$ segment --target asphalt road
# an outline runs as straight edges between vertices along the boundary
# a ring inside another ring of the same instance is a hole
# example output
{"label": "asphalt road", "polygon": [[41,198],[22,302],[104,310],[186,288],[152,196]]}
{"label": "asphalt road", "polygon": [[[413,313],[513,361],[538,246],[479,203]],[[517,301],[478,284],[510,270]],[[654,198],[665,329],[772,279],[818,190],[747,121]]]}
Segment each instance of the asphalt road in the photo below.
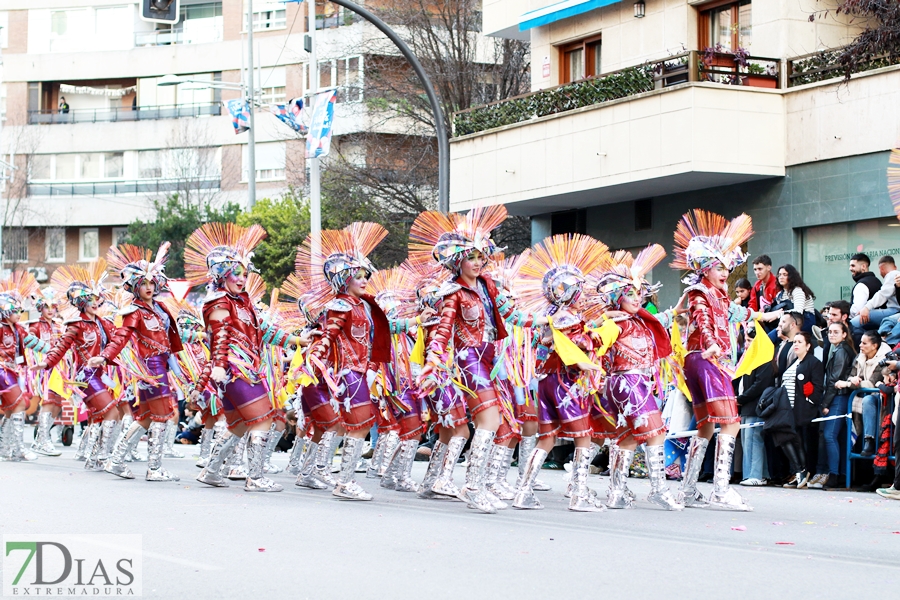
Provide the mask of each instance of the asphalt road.
{"label": "asphalt road", "polygon": [[[194,482],[197,471],[191,458],[166,460],[166,467],[183,478],[179,483],[153,483],[85,472],[68,447],[61,458],[43,458],[33,463],[0,463],[0,533],[126,533],[143,535],[144,596],[154,598],[492,598],[727,598],[865,598],[875,594],[891,596],[900,574],[900,502],[882,499],[874,494],[769,488],[740,488],[756,510],[750,514],[698,509],[671,514],[645,502],[647,480],[629,482],[640,499],[635,509],[591,514],[571,513],[561,495],[562,471],[544,471],[542,476],[555,490],[539,494],[546,507],[540,511],[507,510],[484,516],[450,500],[418,500],[415,496],[380,489],[374,480],[359,479],[376,498],[371,502],[343,502],[324,492],[296,488],[286,473],[273,476],[287,488],[280,494],[246,494],[239,482],[226,489],[216,489]],[[591,475],[590,486],[604,492],[608,480]],[[426,463],[415,463],[414,474],[421,481]],[[279,453],[274,461],[284,467],[288,457]],[[146,462],[132,468],[141,478]],[[462,482],[462,468],[457,468],[457,484]]]}

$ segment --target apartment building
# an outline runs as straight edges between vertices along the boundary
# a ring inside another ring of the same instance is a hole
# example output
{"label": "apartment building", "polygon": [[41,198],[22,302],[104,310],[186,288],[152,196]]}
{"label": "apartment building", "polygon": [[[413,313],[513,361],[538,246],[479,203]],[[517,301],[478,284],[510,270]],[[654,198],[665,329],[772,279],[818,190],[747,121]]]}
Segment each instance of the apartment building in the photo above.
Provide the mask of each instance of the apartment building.
{"label": "apartment building", "polygon": [[[241,96],[239,85],[246,80],[247,13],[245,0],[181,0],[181,18],[175,26],[141,21],[138,0],[6,0],[0,12],[2,54],[2,155],[16,170],[4,170],[3,269],[32,268],[42,281],[60,264],[93,260],[119,239],[134,219],[153,220],[152,201],[177,192],[203,201],[248,203],[248,133],[236,134],[224,102]],[[256,197],[275,197],[291,185],[302,186],[305,181],[305,141],[270,113],[268,106],[305,95],[311,71],[304,47],[308,4],[253,1],[254,64],[261,107],[256,110]],[[337,87],[334,140],[371,126],[362,97],[366,66],[379,47],[366,43],[374,29],[335,5],[320,3],[317,9],[318,88]],[[364,148],[355,153],[365,162]],[[183,83],[169,85],[174,75]]]}
{"label": "apartment building", "polygon": [[[696,206],[732,216],[744,211],[752,216],[756,233],[747,250],[753,255],[767,253],[777,265],[795,264],[822,302],[850,295],[847,256],[862,249],[874,257],[900,253],[900,230],[886,190],[888,151],[900,142],[900,66],[877,61],[845,83],[831,52],[851,41],[861,26],[834,14],[835,0],[784,2],[780,0],[564,0],[484,0],[483,23],[485,34],[532,41],[532,94],[456,114],[451,149],[451,210],[463,210],[479,204],[504,203],[512,214],[531,216],[534,242],[552,233],[577,231],[593,235],[615,248],[638,248],[657,241],[671,250],[673,230],[680,215]],[[652,276],[663,283],[662,302],[673,303],[680,294],[679,274],[661,265]]]}

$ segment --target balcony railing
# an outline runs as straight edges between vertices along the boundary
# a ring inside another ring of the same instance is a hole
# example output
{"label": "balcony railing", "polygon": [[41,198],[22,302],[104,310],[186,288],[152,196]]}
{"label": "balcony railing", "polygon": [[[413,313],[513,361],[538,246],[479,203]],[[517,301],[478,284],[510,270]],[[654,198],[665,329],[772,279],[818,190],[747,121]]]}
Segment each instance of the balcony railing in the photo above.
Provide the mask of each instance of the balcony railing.
{"label": "balcony railing", "polygon": [[221,103],[210,103],[132,107],[113,107],[101,109],[70,109],[67,113],[56,110],[29,111],[29,124],[63,124],[151,120],[221,115],[222,109]]}
{"label": "balcony railing", "polygon": [[205,27],[201,29],[191,30],[186,33],[184,29],[165,29],[143,32],[134,33],[134,43],[136,47],[151,46],[160,46],[182,44],[208,43],[219,42],[223,40],[223,27],[219,25],[214,27]]}
{"label": "balcony railing", "polygon": [[683,83],[705,81],[734,85],[778,88],[780,79],[780,60],[760,57],[745,57],[739,61],[731,54],[721,53],[712,59],[705,53],[691,51],[552,88],[546,89],[458,112],[454,116],[454,136],[459,137],[499,127],[633,96]]}
{"label": "balcony railing", "polygon": [[[845,76],[845,67],[839,63],[839,58],[844,48],[822,50],[786,60],[787,86],[791,87]],[[893,65],[900,64],[900,57],[892,57],[886,55],[871,58],[861,61],[855,72],[863,72]]]}
{"label": "balcony railing", "polygon": [[210,190],[219,189],[221,178],[217,176],[195,179],[149,179],[126,181],[85,182],[66,182],[28,183],[28,196],[102,196],[126,194],[150,194],[176,192],[188,189],[193,190]]}

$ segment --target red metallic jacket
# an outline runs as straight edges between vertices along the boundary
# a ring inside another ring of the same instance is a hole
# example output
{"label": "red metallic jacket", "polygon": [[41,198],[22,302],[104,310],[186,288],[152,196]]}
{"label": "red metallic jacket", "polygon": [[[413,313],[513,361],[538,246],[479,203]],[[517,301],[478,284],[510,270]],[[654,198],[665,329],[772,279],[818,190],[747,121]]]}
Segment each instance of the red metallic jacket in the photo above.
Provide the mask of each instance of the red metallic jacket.
{"label": "red metallic jacket", "polygon": [[714,287],[704,278],[701,282],[687,289],[688,297],[688,305],[692,328],[687,344],[687,352],[702,352],[718,344],[723,356],[731,356],[731,344],[729,332],[729,323],[747,321],[750,317],[752,311],[731,302],[726,292]]}
{"label": "red metallic jacket", "polygon": [[[364,374],[369,368],[371,363],[383,363],[391,361],[391,342],[389,321],[372,296],[366,295],[358,298],[345,294],[340,294],[328,305],[324,335],[315,345],[311,351],[317,356],[332,362],[337,370],[347,369]],[[366,304],[370,310],[367,316]]]}
{"label": "red metallic jacket", "polygon": [[[554,324],[558,326],[559,331],[565,335],[578,347],[589,354],[593,349],[593,342],[584,330],[585,323],[576,317],[574,321],[570,323],[568,319],[564,323],[559,323],[554,319]],[[564,364],[555,350],[552,350],[547,359],[535,366],[538,373],[545,374],[556,373],[565,371],[568,367]]]}
{"label": "red metallic jacket", "polygon": [[[174,319],[164,305],[154,302],[155,308],[140,300],[136,299],[122,314],[122,324],[116,331],[113,338],[101,354],[109,363],[113,362],[129,341],[134,341],[133,345],[139,358],[144,359],[164,354],[176,353],[182,350],[182,342]],[[160,310],[167,318],[167,323],[154,309]]]}
{"label": "red metallic jacket", "polygon": [[47,343],[52,345],[61,335],[63,331],[62,327],[54,321],[46,321],[43,318],[29,324],[29,332],[36,337]]}
{"label": "red metallic jacket", "polygon": [[74,356],[74,364],[76,368],[83,368],[89,358],[99,355],[115,334],[116,328],[110,321],[98,317],[92,321],[82,312],[80,320],[71,321],[66,324],[66,330],[46,356],[45,361],[50,369],[62,360],[66,352],[71,348]]}
{"label": "red metallic jacket", "polygon": [[[452,284],[453,290],[442,298],[439,323],[430,332],[428,346],[430,352],[442,354],[447,350],[451,341],[456,349],[476,346],[484,341],[485,330],[489,323],[481,297],[477,290],[467,287],[460,277]],[[496,325],[496,340],[503,339],[508,335],[503,321],[518,316],[517,326],[530,327],[533,323],[533,317],[524,315],[516,311],[511,301],[500,295],[492,279],[487,276],[482,276],[477,279],[484,284],[493,307],[493,320]],[[498,307],[498,298],[502,300]]]}
{"label": "red metallic jacket", "polygon": [[615,322],[621,331],[612,346],[604,357],[603,367],[609,374],[637,370],[650,369],[660,359],[670,355],[672,351],[670,339],[665,329],[657,319],[643,308],[637,314]]}
{"label": "red metallic jacket", "polygon": [[24,365],[24,343],[29,334],[22,325],[17,324],[13,325],[3,320],[0,324],[0,366],[15,371]]}

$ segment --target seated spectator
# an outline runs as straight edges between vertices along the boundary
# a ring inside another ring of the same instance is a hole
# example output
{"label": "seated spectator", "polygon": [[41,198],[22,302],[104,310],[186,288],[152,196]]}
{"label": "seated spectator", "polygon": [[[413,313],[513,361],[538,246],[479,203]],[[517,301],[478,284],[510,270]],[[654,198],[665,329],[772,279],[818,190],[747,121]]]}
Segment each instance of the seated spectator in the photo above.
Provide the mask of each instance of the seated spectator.
{"label": "seated spectator", "polygon": [[[858,354],[848,379],[836,382],[835,387],[840,390],[847,390],[851,392],[858,389],[875,388],[882,380],[882,368],[878,365],[890,350],[889,346],[882,341],[878,333],[874,331],[867,331],[862,336]],[[855,420],[857,415],[862,415],[863,444],[860,454],[864,456],[873,456],[875,451],[875,436],[878,422],[877,413],[878,395],[873,394],[864,396],[858,395],[854,398],[852,408]]]}
{"label": "seated spectator", "polygon": [[899,270],[898,272],[893,256],[886,255],[879,259],[879,272],[883,280],[879,289],[873,293],[870,299],[859,309],[859,313],[851,319],[851,328],[854,336],[861,336],[864,330],[878,330],[883,320],[899,313],[900,309],[896,294]]}
{"label": "seated spectator", "polygon": [[[815,321],[815,296],[811,289],[804,283],[797,269],[793,265],[787,264],[778,268],[778,277],[779,291],[776,297],[773,307],[788,312],[792,312],[801,316],[802,320],[801,330],[811,332]],[[773,330],[769,335],[773,343],[777,343],[777,332]]]}
{"label": "seated spectator", "polygon": [[[763,391],[774,384],[774,367],[772,362],[768,362],[753,370],[750,374],[745,375],[737,381],[736,400],[740,408],[741,424],[747,424],[758,423],[764,420],[757,415],[757,405]],[[741,441],[743,457],[742,464],[743,479],[739,484],[747,486],[765,486],[769,477],[763,434],[763,429],[759,427],[741,429]]]}
{"label": "seated spectator", "polygon": [[[825,378],[822,416],[847,414],[849,395],[847,390],[836,387],[837,383],[849,378],[856,355],[856,350],[846,321],[829,322],[827,333],[827,353],[825,357]],[[840,487],[840,478],[842,462],[840,449],[844,418],[821,422],[821,429],[823,441],[817,469],[819,474],[811,480],[807,487],[814,489]]]}

